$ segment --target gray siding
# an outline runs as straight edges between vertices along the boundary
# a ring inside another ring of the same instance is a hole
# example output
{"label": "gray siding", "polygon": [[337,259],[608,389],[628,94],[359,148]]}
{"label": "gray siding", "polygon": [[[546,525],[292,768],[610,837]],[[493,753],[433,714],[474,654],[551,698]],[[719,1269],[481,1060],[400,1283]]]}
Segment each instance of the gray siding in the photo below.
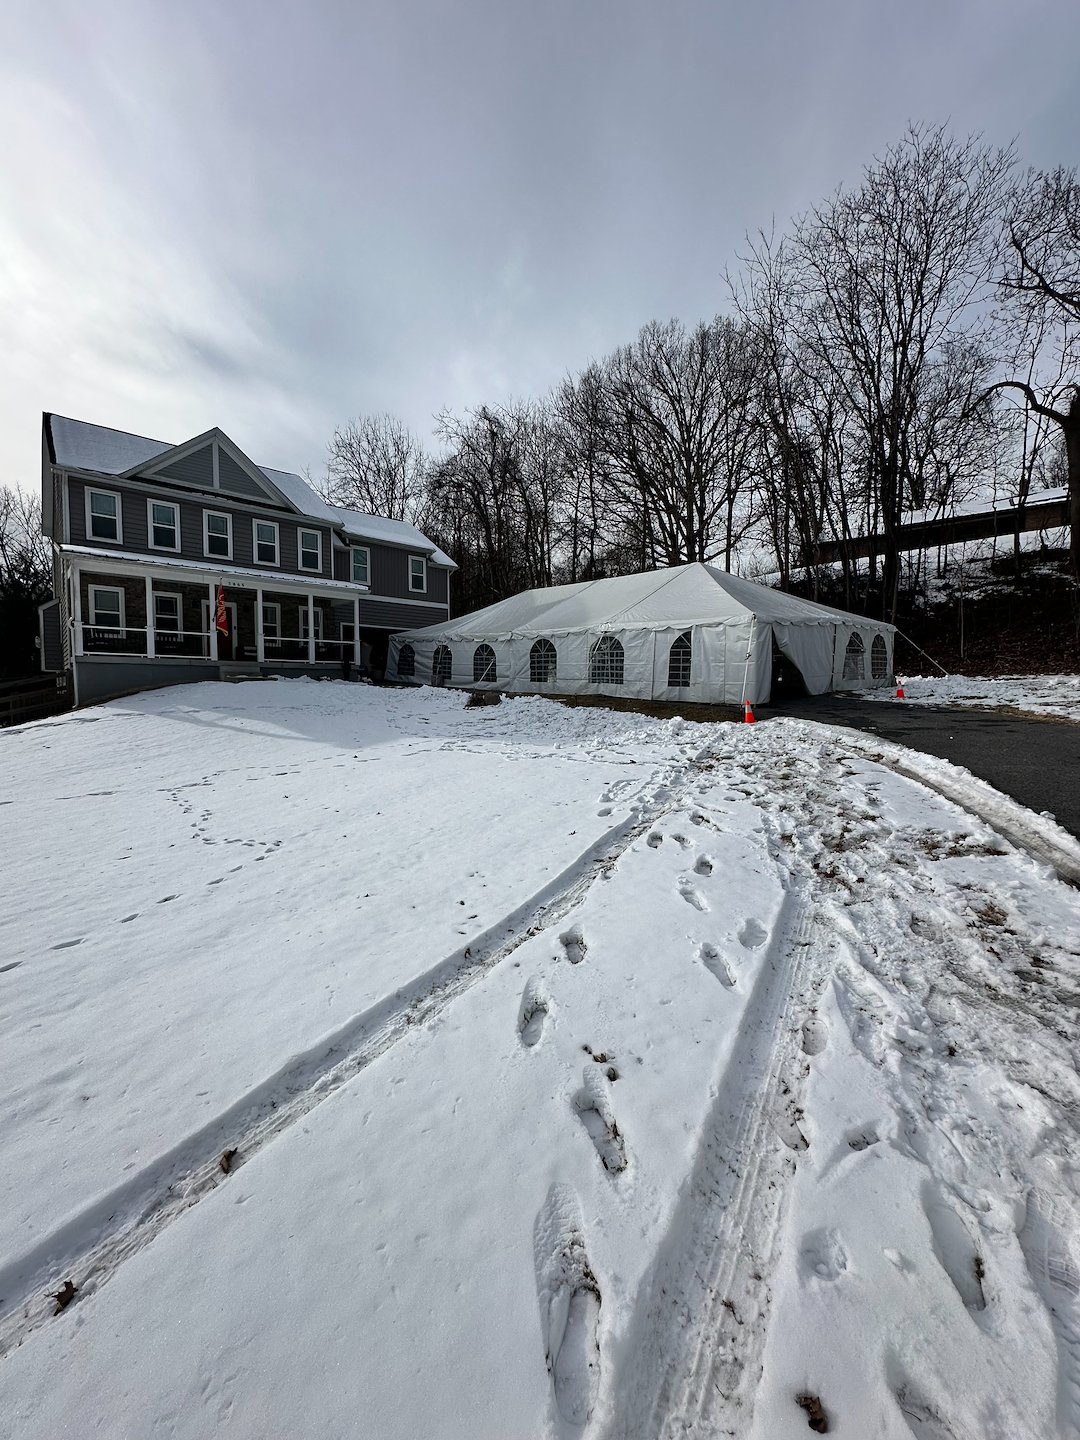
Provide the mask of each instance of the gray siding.
{"label": "gray siding", "polygon": [[223,449],[219,447],[219,485],[222,490],[259,499],[268,498],[268,491],[252,477]]}
{"label": "gray siding", "polygon": [[[369,542],[368,547],[370,560],[369,576],[372,595],[404,599],[414,598],[409,588],[409,556],[418,552]],[[446,604],[448,595],[448,570],[433,566],[429,561],[427,569],[428,589],[422,595],[417,594],[415,598]],[[334,577],[343,580],[351,580],[351,559],[349,549],[336,544],[334,560]]]}
{"label": "gray siding", "polygon": [[57,672],[65,669],[63,653],[61,626],[60,599],[54,599],[40,607],[41,666],[44,672]]}
{"label": "gray siding", "polygon": [[389,629],[395,631],[417,629],[444,622],[448,617],[446,610],[434,607],[385,602],[361,596],[360,602],[361,627]]}
{"label": "gray siding", "polygon": [[79,658],[75,661],[78,702],[80,706],[131,692],[172,685],[219,679],[219,665],[207,661],[181,662],[116,657],[108,660]]}
{"label": "gray siding", "polygon": [[[232,516],[233,553],[231,564],[253,567],[253,522],[255,518],[272,519],[278,524],[280,565],[268,572],[303,576],[317,573],[299,570],[297,528],[318,530],[323,536],[321,577],[331,579],[331,530],[317,524],[284,519],[280,514],[270,516],[245,509],[222,494],[220,499],[203,501],[172,496],[163,497],[180,506],[181,551],[178,558],[200,562],[212,568],[215,562],[204,555],[204,510],[227,513]],[[72,477],[68,480],[72,544],[166,558],[175,557],[175,552],[152,550],[149,544],[147,500],[154,497],[147,490],[127,488],[123,483],[110,480],[89,486],[121,494],[123,540],[121,544],[90,539],[86,535],[85,491],[88,483]]]}
{"label": "gray siding", "polygon": [[212,446],[206,446],[164,468],[158,472],[161,476],[178,480],[185,483],[209,489],[213,487],[213,465]]}

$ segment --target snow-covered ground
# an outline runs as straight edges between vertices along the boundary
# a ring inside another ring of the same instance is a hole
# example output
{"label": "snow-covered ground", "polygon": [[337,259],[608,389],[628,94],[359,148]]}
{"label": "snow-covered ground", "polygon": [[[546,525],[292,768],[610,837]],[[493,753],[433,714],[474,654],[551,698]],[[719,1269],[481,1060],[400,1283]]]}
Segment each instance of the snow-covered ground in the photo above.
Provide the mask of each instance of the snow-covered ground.
{"label": "snow-covered ground", "polygon": [[282,682],[168,690],[0,734],[0,854],[5,878],[0,998],[0,1430],[13,1436],[479,1437],[800,1437],[823,1409],[831,1434],[892,1440],[1080,1435],[1080,907],[1075,890],[968,813],[827,728],[784,719],[753,727],[665,722],[525,698],[471,711],[455,693]]}
{"label": "snow-covered ground", "polygon": [[[1032,713],[1054,715],[1080,722],[1080,675],[1027,675],[987,678],[956,675],[904,677],[902,681],[906,702],[914,704],[988,708],[1011,708]],[[865,698],[886,703],[898,703],[894,689],[864,691]]]}

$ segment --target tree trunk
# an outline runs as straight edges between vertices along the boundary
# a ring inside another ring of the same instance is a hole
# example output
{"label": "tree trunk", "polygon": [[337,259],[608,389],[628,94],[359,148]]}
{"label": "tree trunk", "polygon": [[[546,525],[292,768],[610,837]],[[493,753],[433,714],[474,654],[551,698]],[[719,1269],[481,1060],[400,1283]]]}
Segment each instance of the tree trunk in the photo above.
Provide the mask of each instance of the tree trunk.
{"label": "tree trunk", "polygon": [[1068,479],[1068,514],[1070,530],[1070,571],[1074,580],[1080,581],[1080,388],[1074,392],[1066,417],[1067,423],[1061,426],[1066,448]]}

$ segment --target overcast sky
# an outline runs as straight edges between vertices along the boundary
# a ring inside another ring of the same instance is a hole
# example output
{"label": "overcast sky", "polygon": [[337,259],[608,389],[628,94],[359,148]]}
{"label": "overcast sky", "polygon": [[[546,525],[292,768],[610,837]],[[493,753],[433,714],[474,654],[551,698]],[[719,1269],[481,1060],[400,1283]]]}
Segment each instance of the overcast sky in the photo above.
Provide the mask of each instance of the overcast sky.
{"label": "overcast sky", "polygon": [[429,440],[436,411],[539,394],[656,318],[704,319],[725,308],[723,276],[747,230],[778,223],[850,180],[914,119],[1017,144],[1024,158],[1039,167],[1080,161],[1080,4],[1005,0],[283,0],[0,0],[0,480],[37,486],[42,409],[178,442],[217,424],[259,463],[320,474],[333,427],[363,412],[392,411]]}

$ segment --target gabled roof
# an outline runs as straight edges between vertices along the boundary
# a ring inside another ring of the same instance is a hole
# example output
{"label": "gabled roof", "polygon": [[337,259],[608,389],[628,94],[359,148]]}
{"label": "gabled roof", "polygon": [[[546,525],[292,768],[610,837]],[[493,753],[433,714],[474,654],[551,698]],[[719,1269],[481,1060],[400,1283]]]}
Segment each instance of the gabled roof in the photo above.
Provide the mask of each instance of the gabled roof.
{"label": "gabled roof", "polygon": [[413,633],[432,639],[476,640],[524,635],[551,635],[596,630],[688,628],[696,624],[713,624],[754,616],[763,622],[810,624],[861,623],[881,630],[893,627],[762,586],[708,565],[697,563],[655,571],[527,591],[479,611]]}
{"label": "gabled roof", "polygon": [[455,562],[415,527],[407,523],[340,509],[325,502],[299,475],[255,465],[225,433],[216,427],[179,445],[45,412],[44,423],[51,461],[58,467],[106,477],[132,478],[140,474],[153,473],[202,447],[216,442],[226,448],[234,459],[299,515],[331,525],[350,538],[388,544],[422,553],[434,565],[456,570]]}

